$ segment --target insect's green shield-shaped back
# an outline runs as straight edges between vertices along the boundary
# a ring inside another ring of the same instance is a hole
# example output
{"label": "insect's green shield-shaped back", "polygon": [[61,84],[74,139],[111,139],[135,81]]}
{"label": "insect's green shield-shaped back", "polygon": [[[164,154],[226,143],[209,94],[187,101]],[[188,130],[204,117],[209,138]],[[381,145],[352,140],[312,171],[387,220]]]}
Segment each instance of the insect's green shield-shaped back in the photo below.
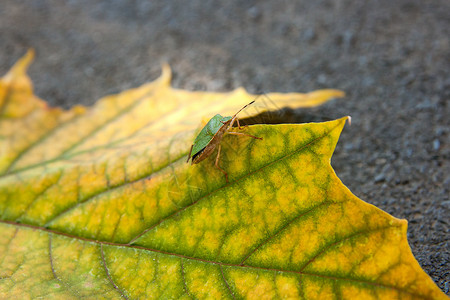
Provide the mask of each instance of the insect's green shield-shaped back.
{"label": "insect's green shield-shaped back", "polygon": [[199,152],[208,145],[214,136],[217,131],[223,126],[225,122],[229,121],[233,117],[224,117],[217,113],[214,117],[212,117],[200,132],[196,138],[194,142],[191,154],[191,157]]}

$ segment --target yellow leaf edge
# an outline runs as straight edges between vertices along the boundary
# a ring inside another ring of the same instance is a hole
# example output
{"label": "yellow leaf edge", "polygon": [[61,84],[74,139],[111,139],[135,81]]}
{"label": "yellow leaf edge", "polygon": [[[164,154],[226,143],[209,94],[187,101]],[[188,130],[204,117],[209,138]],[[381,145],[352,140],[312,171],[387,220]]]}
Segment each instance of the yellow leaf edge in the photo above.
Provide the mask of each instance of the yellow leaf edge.
{"label": "yellow leaf edge", "polygon": [[[337,175],[330,162],[329,166],[328,166],[332,175],[339,183],[340,187],[344,189],[348,199],[353,201],[368,208],[371,208],[383,214],[392,220],[392,224],[397,223],[401,230],[401,242],[398,248],[404,250],[402,257],[405,263],[409,265],[415,273],[422,277],[422,290],[426,292],[427,296],[422,295],[418,295],[417,299],[449,299],[446,294],[442,291],[428,274],[424,271],[415,257],[410,246],[407,238],[408,222],[406,219],[402,219],[395,217],[374,205],[361,199],[351,192],[349,188],[345,185]],[[347,116],[340,119],[343,123],[340,131],[342,131],[346,120],[351,124],[351,117]],[[406,268],[402,275],[406,276],[410,276]],[[349,295],[352,299],[356,295]]]}
{"label": "yellow leaf edge", "polygon": [[[265,96],[276,99],[278,107],[307,108],[318,106],[331,100],[346,97],[345,92],[337,89],[322,89],[304,93],[270,93]],[[32,89],[32,83],[26,72],[33,61],[35,56],[35,49],[29,49],[24,56],[19,59],[1,79],[3,83],[9,84],[16,79],[27,89]],[[172,73],[170,65],[164,62],[161,66],[161,73],[159,77],[153,81],[144,84],[133,89],[144,88],[150,84],[155,84],[171,88],[175,93],[204,94],[214,96],[222,93],[195,91],[188,91],[171,87]],[[252,100],[264,94],[254,94],[248,93],[244,87],[239,87],[227,93],[231,95],[242,96]],[[34,105],[43,108],[48,108],[47,102],[34,96]],[[78,113],[82,113],[86,110],[86,106],[75,105],[69,110],[74,110]],[[5,98],[0,89],[0,117],[2,110],[7,104],[2,102]],[[222,112],[230,114],[236,111],[235,106],[229,111]],[[107,95],[98,100],[108,100],[111,95]],[[60,107],[54,109],[62,110]],[[125,94],[128,90],[123,92]],[[265,112],[263,110],[259,112]]]}

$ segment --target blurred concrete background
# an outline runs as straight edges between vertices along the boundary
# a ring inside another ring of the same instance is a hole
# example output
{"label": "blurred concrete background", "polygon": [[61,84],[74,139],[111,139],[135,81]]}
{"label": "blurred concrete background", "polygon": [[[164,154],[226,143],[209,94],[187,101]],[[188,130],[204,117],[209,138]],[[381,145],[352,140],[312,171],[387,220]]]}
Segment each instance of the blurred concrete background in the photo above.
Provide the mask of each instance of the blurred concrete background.
{"label": "blurred concrete background", "polygon": [[450,270],[449,236],[450,210],[449,92],[450,88],[450,2],[446,0],[425,1],[417,0],[392,0],[244,1],[231,0],[221,7],[215,1],[67,0],[1,0],[0,5],[0,71],[3,75],[31,46],[38,53],[30,71],[37,95],[55,105],[69,107],[75,104],[92,105],[98,98],[151,81],[159,75],[161,62],[169,62],[173,69],[175,87],[194,90],[227,91],[242,86],[251,92],[304,92],[322,88],[338,88],[347,92],[347,97],[311,110],[311,113],[332,117],[353,116],[353,124],[344,130],[332,162],[338,175],[354,194],[395,216],[409,220],[408,239],[414,254],[423,268],[444,291],[449,294]]}

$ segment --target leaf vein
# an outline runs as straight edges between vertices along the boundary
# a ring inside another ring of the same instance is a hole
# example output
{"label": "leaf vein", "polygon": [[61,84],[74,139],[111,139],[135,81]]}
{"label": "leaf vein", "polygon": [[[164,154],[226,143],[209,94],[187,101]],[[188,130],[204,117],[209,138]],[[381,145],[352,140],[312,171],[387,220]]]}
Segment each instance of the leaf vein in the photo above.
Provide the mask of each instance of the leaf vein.
{"label": "leaf vein", "polygon": [[78,119],[81,115],[78,115],[68,120],[57,125],[41,135],[41,136],[19,152],[17,156],[13,159],[7,168],[3,175],[8,175],[12,173],[11,170],[21,158],[38,145],[45,141],[48,138],[53,135],[53,133],[69,124],[70,124]]}
{"label": "leaf vein", "polygon": [[13,234],[9,240],[6,244],[6,248],[4,252],[5,255],[4,255],[0,264],[0,266],[2,266],[6,257],[6,253],[9,253],[9,250],[11,242],[14,240],[19,230],[19,228],[16,228],[16,229]]}
{"label": "leaf vein", "polygon": [[58,175],[57,179],[53,182],[52,182],[36,195],[32,201],[28,204],[26,208],[22,210],[21,214],[16,218],[16,222],[17,221],[23,218],[34,203],[41,197],[52,187],[58,184],[62,177],[63,171],[61,170]]}
{"label": "leaf vein", "polygon": [[[30,169],[68,158],[66,155],[68,153],[80,145],[101,130],[105,128],[109,125],[113,123],[117,120],[122,116],[130,111],[136,106],[144,99],[149,95],[147,95],[138,99],[127,107],[122,110],[117,114],[107,120],[102,124],[93,129],[93,130],[78,140],[57,156],[51,159],[33,164],[11,171],[9,170],[12,168],[11,164],[8,168],[9,172],[0,175],[0,178],[9,175],[14,174]],[[27,153],[34,147],[39,144],[44,140],[51,136],[55,132],[63,126],[65,126],[73,121],[77,120],[79,118],[74,118],[62,123],[51,130],[45,135],[44,135],[34,143],[30,144],[30,149],[25,149]],[[75,155],[93,150],[92,149],[88,149],[74,154]],[[25,153],[19,153],[20,157],[16,158],[20,159]],[[13,161],[15,165],[18,161]],[[99,147],[93,147],[94,149]]]}
{"label": "leaf vein", "polygon": [[244,265],[245,261],[252,255],[256,252],[263,246],[268,243],[268,242],[290,226],[292,224],[297,221],[301,218],[323,206],[328,205],[335,203],[336,202],[330,201],[325,201],[305,211],[303,211],[298,215],[293,218],[292,219],[281,226],[271,235],[270,235],[259,244],[247,254],[245,255],[243,259],[240,263],[240,265]]}
{"label": "leaf vein", "polygon": [[111,276],[104,256],[103,243],[100,243],[101,258],[104,269],[105,272],[109,281],[117,291],[121,294],[123,298],[128,299],[128,298],[118,286],[116,285]]}
{"label": "leaf vein", "polygon": [[61,279],[57,276],[53,263],[52,250],[52,236],[50,233],[48,236],[48,246],[49,260],[52,273],[55,279],[62,283]]}
{"label": "leaf vein", "polygon": [[348,236],[339,239],[319,249],[319,251],[314,255],[301,267],[300,266],[300,271],[302,271],[316,259],[321,255],[328,251],[329,249],[338,244],[344,241],[349,240],[360,235],[366,234],[383,230],[393,227],[399,227],[400,225],[395,226],[389,225],[381,227],[372,229],[368,229],[355,232]]}
{"label": "leaf vein", "polygon": [[193,297],[189,292],[186,281],[185,275],[183,262],[183,258],[180,258],[180,268],[181,276],[183,283],[184,290],[187,295],[191,298],[193,299]]}
{"label": "leaf vein", "polygon": [[66,290],[70,291],[71,294],[77,296],[78,298],[82,298],[81,297],[76,289],[74,290],[68,285],[64,282],[63,283],[62,279],[57,276],[56,271],[54,267],[54,259],[52,253],[52,234],[49,234],[48,237],[48,253],[51,270],[54,277],[57,281],[61,283],[66,289]]}
{"label": "leaf vein", "polygon": [[231,289],[231,288],[228,282],[225,277],[223,270],[223,266],[219,264],[219,266],[222,278],[226,286],[229,293],[234,300],[235,298],[235,296]]}
{"label": "leaf vein", "polygon": [[152,169],[151,173],[147,173],[133,180],[127,182],[123,182],[115,185],[111,185],[107,184],[107,188],[100,191],[91,195],[84,199],[78,201],[57,214],[49,220],[48,220],[44,226],[47,227],[51,225],[49,224],[65,214],[69,213],[72,210],[77,208],[78,206],[88,202],[105,193],[107,193],[125,186],[133,184],[146,179],[156,173],[162,170],[170,165],[185,158],[185,154],[181,154],[175,161],[169,162],[161,166],[155,170]]}

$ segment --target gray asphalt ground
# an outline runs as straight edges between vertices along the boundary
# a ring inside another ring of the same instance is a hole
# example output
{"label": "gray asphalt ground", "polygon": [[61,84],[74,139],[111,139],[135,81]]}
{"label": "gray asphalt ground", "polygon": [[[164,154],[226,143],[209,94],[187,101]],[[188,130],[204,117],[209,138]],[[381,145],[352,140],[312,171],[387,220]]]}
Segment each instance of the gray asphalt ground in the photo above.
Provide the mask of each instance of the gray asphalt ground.
{"label": "gray asphalt ground", "polygon": [[306,112],[331,118],[352,115],[353,125],[345,128],[332,161],[338,175],[354,194],[395,216],[409,220],[408,239],[415,257],[440,288],[449,294],[450,274],[449,228],[450,218],[450,151],[449,147],[450,45],[450,2],[446,0],[425,1],[419,0],[357,0],[279,1],[226,1],[223,7],[212,1],[148,1],[38,0],[34,1],[0,0],[0,70],[2,74],[32,46],[38,54],[30,70],[37,95],[55,105],[69,107],[75,104],[91,105],[100,97],[139,85],[154,79],[159,75],[161,62],[169,62],[174,70],[174,87],[192,90],[227,91],[242,86],[251,92],[304,92],[322,88],[338,88],[347,92],[347,97]]}

